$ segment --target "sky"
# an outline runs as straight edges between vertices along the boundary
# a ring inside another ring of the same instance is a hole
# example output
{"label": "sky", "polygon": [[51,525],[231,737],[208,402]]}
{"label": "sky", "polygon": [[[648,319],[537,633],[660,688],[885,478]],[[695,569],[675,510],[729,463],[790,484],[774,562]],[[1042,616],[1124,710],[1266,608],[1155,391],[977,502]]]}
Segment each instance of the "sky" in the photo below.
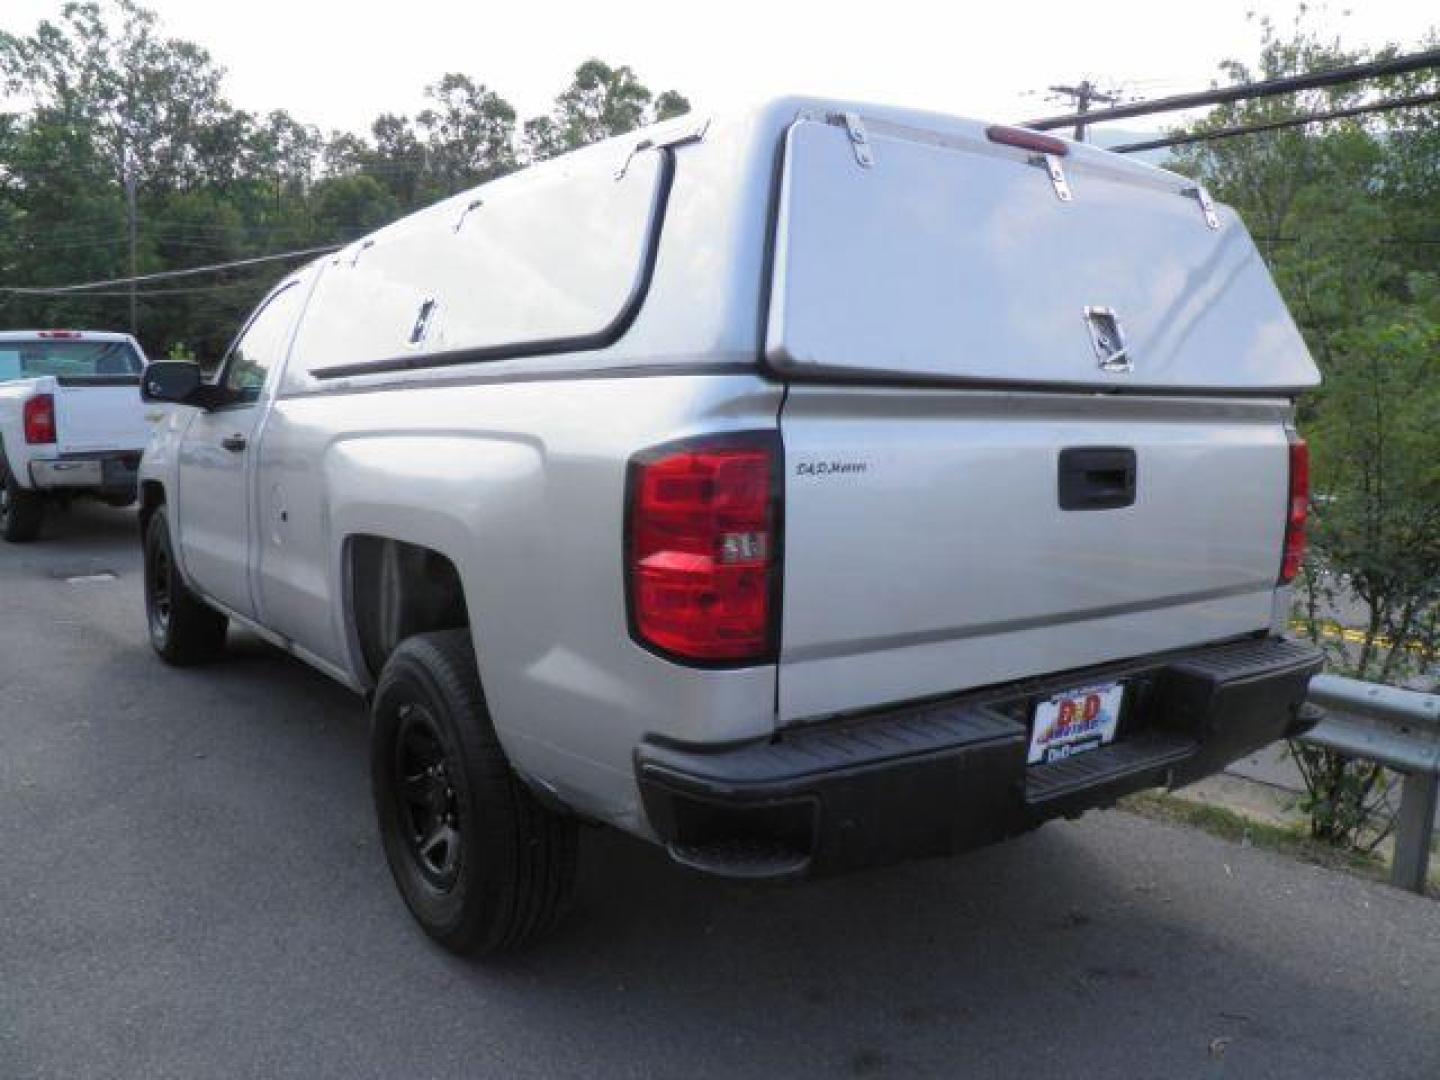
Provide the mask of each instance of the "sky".
{"label": "sky", "polygon": [[[423,107],[422,88],[449,70],[470,74],[509,100],[524,117],[547,111],[577,65],[589,56],[631,66],[654,92],[678,88],[701,112],[715,112],[774,93],[816,93],[928,109],[999,121],[1015,121],[1068,110],[1047,97],[1046,87],[1089,77],[1137,99],[1206,87],[1222,58],[1254,59],[1259,34],[1246,12],[1267,12],[1288,27],[1296,4],[1271,0],[1093,0],[954,3],[884,0],[788,3],[783,0],[726,0],[718,4],[624,0],[507,0],[410,0],[403,4],[301,0],[147,0],[170,34],[199,42],[228,72],[226,91],[236,106],[260,113],[277,107],[324,129],[363,131],[381,111],[411,113]],[[1440,24],[1440,6],[1421,0],[1361,0],[1351,12],[1339,5],[1318,8],[1313,22],[1351,44],[1416,46],[1427,30]],[[0,29],[28,35],[40,19],[57,17],[62,0],[3,0]]]}

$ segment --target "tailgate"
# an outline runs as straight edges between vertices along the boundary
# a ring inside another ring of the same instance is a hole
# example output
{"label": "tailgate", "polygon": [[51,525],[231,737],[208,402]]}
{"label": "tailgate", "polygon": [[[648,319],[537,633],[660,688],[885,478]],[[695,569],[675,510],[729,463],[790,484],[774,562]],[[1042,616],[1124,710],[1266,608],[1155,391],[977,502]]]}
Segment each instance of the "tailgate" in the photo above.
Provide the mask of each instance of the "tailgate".
{"label": "tailgate", "polygon": [[[982,124],[950,120],[942,130],[928,131],[862,116],[872,163],[862,166],[845,128],[822,118],[801,120],[788,129],[765,354],[771,366],[789,376],[943,380],[969,383],[1236,391],[1291,391],[1316,385],[1317,373],[1252,241],[1231,210],[1219,206],[1217,228],[1210,227],[1192,186],[1179,176],[1075,143],[1059,163],[1072,197],[1062,201],[1040,154],[990,141]],[[1109,317],[1118,323],[1131,370],[1102,368],[1094,333]]]}
{"label": "tailgate", "polygon": [[143,450],[148,441],[152,423],[147,414],[160,412],[162,407],[146,404],[140,397],[137,378],[127,381],[108,379],[103,383],[68,378],[60,380],[55,392],[58,450],[61,454]]}
{"label": "tailgate", "polygon": [[788,393],[781,420],[786,460],[780,714],[782,723],[995,684],[1234,637],[1270,627],[1283,539],[1289,465],[1284,403],[1200,403],[1050,395],[796,385]]}

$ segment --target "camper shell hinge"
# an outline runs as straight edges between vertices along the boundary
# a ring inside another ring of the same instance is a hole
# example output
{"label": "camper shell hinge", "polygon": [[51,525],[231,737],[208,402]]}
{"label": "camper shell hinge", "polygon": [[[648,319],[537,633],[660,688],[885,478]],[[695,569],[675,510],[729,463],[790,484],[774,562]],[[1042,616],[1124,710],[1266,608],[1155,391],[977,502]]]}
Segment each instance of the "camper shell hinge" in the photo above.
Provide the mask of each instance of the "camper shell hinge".
{"label": "camper shell hinge", "polygon": [[1203,186],[1197,184],[1183,189],[1182,194],[1196,199],[1200,206],[1207,226],[1213,230],[1217,230],[1221,227],[1215,204],[1208,192]]}
{"label": "camper shell hinge", "polygon": [[638,142],[629,150],[613,178],[618,182],[624,178],[631,163],[637,154],[650,149],[670,148],[703,139],[711,121],[710,117],[705,116],[684,124],[677,125],[666,131],[657,133]]}
{"label": "camper shell hinge", "polygon": [[1056,196],[1061,202],[1072,202],[1073,194],[1059,157],[1052,154],[1037,154],[1030,158],[1031,163],[1045,170],[1050,180]]}
{"label": "camper shell hinge", "polygon": [[874,157],[873,152],[866,129],[858,113],[851,111],[839,114],[834,118],[845,128],[857,163],[865,169],[874,165]]}

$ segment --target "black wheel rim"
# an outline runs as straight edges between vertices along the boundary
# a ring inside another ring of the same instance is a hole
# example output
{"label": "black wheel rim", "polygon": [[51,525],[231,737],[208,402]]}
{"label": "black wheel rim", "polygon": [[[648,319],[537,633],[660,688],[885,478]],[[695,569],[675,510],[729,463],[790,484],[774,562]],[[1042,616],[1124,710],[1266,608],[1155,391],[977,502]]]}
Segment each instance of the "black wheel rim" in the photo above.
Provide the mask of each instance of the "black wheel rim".
{"label": "black wheel rim", "polygon": [[429,710],[420,703],[405,703],[398,707],[393,760],[393,776],[399,831],[411,861],[427,883],[439,892],[448,892],[457,882],[463,858],[462,824],[455,784],[457,766]]}
{"label": "black wheel rim", "polygon": [[149,554],[148,605],[152,631],[161,638],[168,632],[172,609],[170,561],[169,554],[162,543],[153,544]]}

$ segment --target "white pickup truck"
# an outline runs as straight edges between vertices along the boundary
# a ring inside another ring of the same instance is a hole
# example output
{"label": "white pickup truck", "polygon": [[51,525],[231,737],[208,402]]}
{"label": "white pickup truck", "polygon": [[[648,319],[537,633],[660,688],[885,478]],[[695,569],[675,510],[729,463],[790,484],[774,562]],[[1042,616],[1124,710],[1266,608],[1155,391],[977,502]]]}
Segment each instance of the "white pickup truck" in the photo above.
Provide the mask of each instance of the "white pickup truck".
{"label": "white pickup truck", "polygon": [[142,385],[148,399],[182,403],[151,441],[140,474],[151,644],[172,664],[213,658],[234,620],[365,695],[371,714],[371,777],[386,857],[412,914],[443,945],[472,953],[512,948],[554,924],[574,881],[578,821],[606,823],[662,845],[685,867],[740,878],[787,878],[966,850],[1159,784],[1184,785],[1307,723],[1301,707],[1318,653],[1283,636],[1305,534],[1307,455],[1293,427],[1294,402],[1319,376],[1242,222],[1189,180],[1082,144],[951,117],[812,99],[785,99],[728,119],[675,121],[504,177],[404,219],[286,278],[259,307],[210,382],[193,365],[156,363]]}
{"label": "white pickup truck", "polygon": [[11,542],[31,541],[39,535],[46,505],[77,497],[95,497],[117,506],[128,506],[136,500],[138,467],[156,409],[143,403],[137,390],[147,358],[134,338],[126,334],[66,330],[0,331],[0,536]]}

